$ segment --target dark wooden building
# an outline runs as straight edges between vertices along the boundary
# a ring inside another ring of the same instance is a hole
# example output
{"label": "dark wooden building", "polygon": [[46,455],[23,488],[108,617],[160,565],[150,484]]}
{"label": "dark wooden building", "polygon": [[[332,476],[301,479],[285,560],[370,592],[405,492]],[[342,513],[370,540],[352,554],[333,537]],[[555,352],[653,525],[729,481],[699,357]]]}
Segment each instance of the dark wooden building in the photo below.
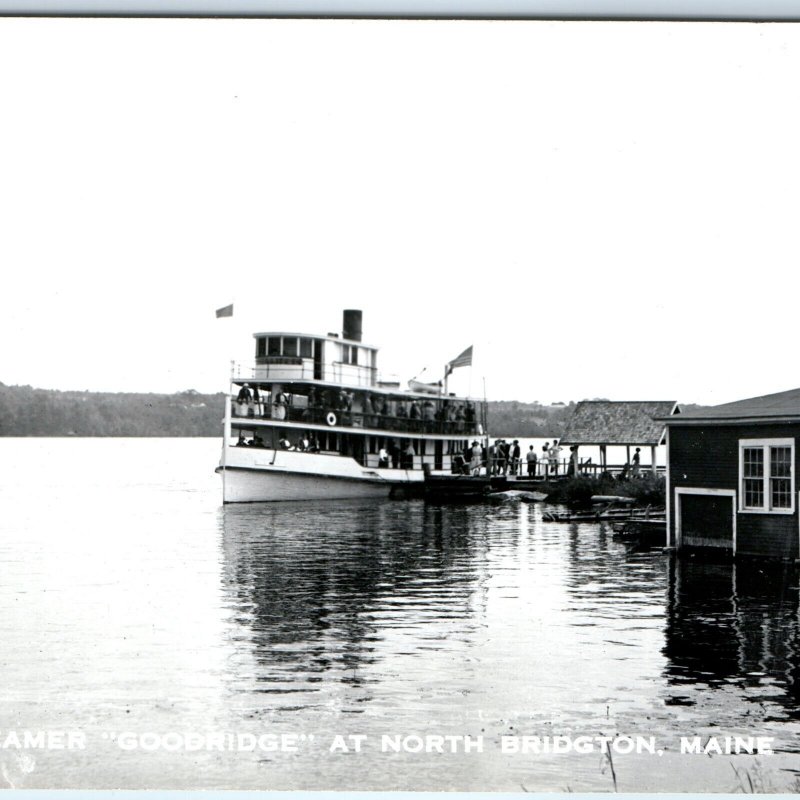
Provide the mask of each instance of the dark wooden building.
{"label": "dark wooden building", "polygon": [[718,548],[731,554],[795,560],[800,556],[800,526],[796,480],[800,455],[800,389],[788,391],[683,413],[664,420],[667,426],[667,490],[668,544],[680,550],[692,548]]}

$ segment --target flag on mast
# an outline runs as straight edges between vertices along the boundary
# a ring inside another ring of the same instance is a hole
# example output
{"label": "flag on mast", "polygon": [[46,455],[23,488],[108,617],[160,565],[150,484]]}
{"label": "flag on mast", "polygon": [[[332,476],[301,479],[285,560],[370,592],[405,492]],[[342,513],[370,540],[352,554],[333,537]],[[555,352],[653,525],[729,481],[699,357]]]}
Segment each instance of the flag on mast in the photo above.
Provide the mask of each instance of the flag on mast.
{"label": "flag on mast", "polygon": [[216,310],[216,318],[227,317],[233,317],[233,303],[224,307],[220,308]]}
{"label": "flag on mast", "polygon": [[455,358],[449,362],[446,367],[445,377],[452,373],[455,368],[465,366],[472,366],[472,360],[473,346],[471,345]]}

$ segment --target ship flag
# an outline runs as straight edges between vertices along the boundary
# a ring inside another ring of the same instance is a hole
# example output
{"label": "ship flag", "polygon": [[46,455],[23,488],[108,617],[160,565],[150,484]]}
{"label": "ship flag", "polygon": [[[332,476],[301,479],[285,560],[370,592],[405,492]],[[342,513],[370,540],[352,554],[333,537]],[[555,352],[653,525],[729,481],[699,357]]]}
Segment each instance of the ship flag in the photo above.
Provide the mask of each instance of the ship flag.
{"label": "ship flag", "polygon": [[220,308],[216,310],[216,318],[227,317],[233,317],[233,303],[224,307]]}
{"label": "ship flag", "polygon": [[445,377],[452,373],[453,370],[458,367],[468,366],[472,366],[472,360],[473,346],[471,345],[455,358],[449,362],[446,367]]}

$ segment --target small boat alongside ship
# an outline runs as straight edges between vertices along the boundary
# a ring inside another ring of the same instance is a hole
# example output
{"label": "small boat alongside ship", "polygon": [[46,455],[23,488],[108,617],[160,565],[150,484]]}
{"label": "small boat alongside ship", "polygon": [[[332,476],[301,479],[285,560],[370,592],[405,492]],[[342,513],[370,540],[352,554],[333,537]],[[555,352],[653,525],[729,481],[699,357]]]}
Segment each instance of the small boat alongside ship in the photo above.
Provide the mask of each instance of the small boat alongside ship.
{"label": "small boat alongside ship", "polygon": [[[398,381],[382,379],[378,371],[378,348],[362,342],[362,315],[360,310],[344,310],[342,334],[330,333],[326,335],[277,331],[255,333],[255,365],[248,369],[234,368],[226,398],[222,454],[217,471],[222,475],[224,503],[296,500],[317,500],[422,495],[426,476],[462,474],[473,447],[486,431],[486,402],[447,393],[447,378],[435,385],[411,381],[410,389],[402,389]],[[448,365],[448,370],[471,363],[471,348]]]}

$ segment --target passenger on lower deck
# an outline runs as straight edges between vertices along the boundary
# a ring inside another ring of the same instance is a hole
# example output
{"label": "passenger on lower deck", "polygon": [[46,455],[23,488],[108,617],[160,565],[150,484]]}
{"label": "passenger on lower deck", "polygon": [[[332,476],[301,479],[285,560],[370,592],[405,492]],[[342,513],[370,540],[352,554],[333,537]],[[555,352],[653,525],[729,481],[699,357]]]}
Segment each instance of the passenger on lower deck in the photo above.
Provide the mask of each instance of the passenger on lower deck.
{"label": "passenger on lower deck", "polygon": [[391,461],[392,468],[397,469],[400,465],[400,448],[398,444],[394,439],[388,444],[388,449]]}
{"label": "passenger on lower deck", "polygon": [[414,463],[415,451],[412,443],[410,439],[404,451],[403,464],[403,468],[407,470],[414,468]]}

